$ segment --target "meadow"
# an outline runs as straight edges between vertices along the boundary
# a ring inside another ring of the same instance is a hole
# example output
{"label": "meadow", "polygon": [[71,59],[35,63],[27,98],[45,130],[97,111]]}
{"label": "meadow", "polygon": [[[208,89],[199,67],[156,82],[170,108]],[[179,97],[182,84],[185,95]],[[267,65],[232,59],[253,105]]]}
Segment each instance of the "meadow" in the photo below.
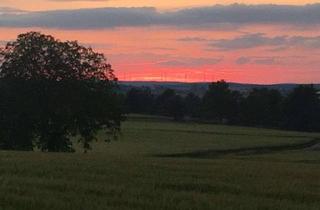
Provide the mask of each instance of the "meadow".
{"label": "meadow", "polygon": [[79,146],[77,152],[72,154],[60,153],[22,152],[0,151],[0,210],[32,210],[37,209],[82,210],[115,209],[120,210],[143,209],[147,210],[214,209],[260,210],[267,209],[277,209],[316,210],[320,209],[320,153],[315,146],[307,144],[320,137],[320,133],[304,133],[255,128],[189,123],[179,123],[161,119],[135,116],[130,118],[123,124],[122,133],[119,140],[108,143],[103,142],[103,133],[99,134],[99,141],[93,145],[93,150],[84,154]]}

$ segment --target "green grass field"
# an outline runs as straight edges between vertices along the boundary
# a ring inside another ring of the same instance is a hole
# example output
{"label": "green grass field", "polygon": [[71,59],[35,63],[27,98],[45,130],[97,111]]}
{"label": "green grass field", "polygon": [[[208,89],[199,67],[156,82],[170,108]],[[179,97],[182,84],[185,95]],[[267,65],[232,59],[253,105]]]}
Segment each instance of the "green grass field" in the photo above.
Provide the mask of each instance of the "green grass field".
{"label": "green grass field", "polygon": [[[301,144],[320,137],[320,134],[279,131],[264,129],[210,125],[204,125],[192,123],[177,123],[149,118],[145,119],[134,117],[124,123],[122,134],[119,140],[109,143],[99,142],[95,143],[93,151],[85,154],[80,151],[73,154],[66,154],[31,152],[0,152],[0,210],[51,209],[64,210],[119,209],[143,209],[148,210],[195,209],[238,209],[248,210],[255,209],[277,209],[316,210],[320,209],[320,152],[308,148],[292,149],[277,151],[258,151],[254,154],[231,153],[232,149],[268,147],[272,146]],[[164,157],[171,154],[180,154],[207,151],[227,151],[231,151],[225,154],[200,157]]]}

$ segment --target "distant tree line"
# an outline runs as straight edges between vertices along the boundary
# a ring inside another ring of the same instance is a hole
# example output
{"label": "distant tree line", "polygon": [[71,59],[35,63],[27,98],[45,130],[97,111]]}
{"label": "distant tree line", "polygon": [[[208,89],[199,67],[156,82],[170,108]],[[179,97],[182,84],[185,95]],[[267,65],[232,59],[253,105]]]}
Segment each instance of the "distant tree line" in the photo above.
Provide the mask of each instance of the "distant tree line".
{"label": "distant tree line", "polygon": [[159,95],[154,95],[149,88],[132,88],[126,93],[125,102],[125,108],[127,113],[132,113],[156,115],[161,115],[171,117],[175,120],[194,120],[235,125],[255,126],[260,127],[279,128],[303,131],[320,131],[320,96],[313,85],[299,85],[288,94],[284,95],[275,89],[260,88],[256,88],[246,93],[242,93],[238,91],[231,90],[226,82],[222,81],[214,82],[210,85],[204,96],[200,97],[191,92],[184,96],[179,95],[172,89],[167,89]]}

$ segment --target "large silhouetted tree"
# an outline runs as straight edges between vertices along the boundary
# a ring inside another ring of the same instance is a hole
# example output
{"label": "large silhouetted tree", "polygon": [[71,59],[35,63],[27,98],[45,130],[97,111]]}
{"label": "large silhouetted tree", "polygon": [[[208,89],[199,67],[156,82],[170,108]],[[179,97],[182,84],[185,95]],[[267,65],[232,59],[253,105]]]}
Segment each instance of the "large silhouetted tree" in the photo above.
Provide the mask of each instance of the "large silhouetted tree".
{"label": "large silhouetted tree", "polygon": [[43,151],[66,152],[73,151],[71,139],[72,136],[80,136],[79,140],[86,150],[90,148],[90,142],[94,140],[98,130],[103,129],[111,136],[115,136],[119,130],[122,117],[122,112],[118,95],[116,91],[117,80],[110,65],[106,61],[104,55],[82,46],[75,41],[69,41],[63,42],[51,36],[33,32],[19,35],[16,41],[8,43],[5,48],[1,50],[0,59],[0,148],[7,149],[31,150],[36,146]]}

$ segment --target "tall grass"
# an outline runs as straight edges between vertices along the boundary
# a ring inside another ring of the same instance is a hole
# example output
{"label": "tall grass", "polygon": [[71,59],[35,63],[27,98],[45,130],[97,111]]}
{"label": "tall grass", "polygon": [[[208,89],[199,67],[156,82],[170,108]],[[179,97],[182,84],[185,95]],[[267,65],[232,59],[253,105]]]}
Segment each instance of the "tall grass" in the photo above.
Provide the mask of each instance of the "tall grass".
{"label": "tall grass", "polygon": [[316,151],[302,150],[256,155],[229,155],[208,159],[184,158],[158,158],[154,154],[168,154],[213,149],[224,149],[272,145],[293,144],[307,141],[319,135],[313,134],[238,127],[194,124],[175,123],[162,120],[131,120],[124,124],[123,132],[119,141],[109,143],[97,142],[94,146],[94,150],[86,154],[79,152],[72,154],[45,153],[35,152],[0,152],[0,210],[6,210],[57,209],[61,210],[122,209],[168,210],[179,209],[241,209],[245,210],[262,209],[275,209],[318,210],[320,206],[320,153]]}

